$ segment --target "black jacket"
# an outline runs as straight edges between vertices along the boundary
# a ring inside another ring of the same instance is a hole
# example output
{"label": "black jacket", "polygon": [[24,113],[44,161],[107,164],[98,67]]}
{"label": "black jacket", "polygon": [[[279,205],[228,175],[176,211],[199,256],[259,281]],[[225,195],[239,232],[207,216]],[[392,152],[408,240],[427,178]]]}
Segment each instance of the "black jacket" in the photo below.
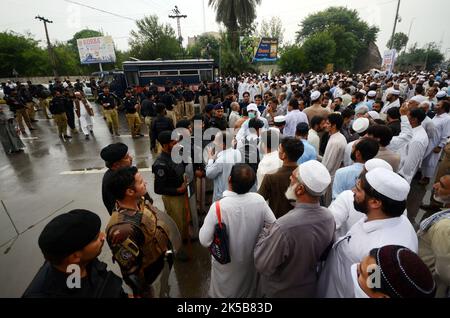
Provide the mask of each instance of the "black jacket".
{"label": "black jacket", "polygon": [[88,276],[81,279],[81,288],[68,289],[67,282],[68,274],[60,272],[47,262],[42,266],[21,298],[118,298],[127,297],[122,288],[122,279],[117,276],[112,272],[107,270],[107,265],[96,259],[88,266]]}

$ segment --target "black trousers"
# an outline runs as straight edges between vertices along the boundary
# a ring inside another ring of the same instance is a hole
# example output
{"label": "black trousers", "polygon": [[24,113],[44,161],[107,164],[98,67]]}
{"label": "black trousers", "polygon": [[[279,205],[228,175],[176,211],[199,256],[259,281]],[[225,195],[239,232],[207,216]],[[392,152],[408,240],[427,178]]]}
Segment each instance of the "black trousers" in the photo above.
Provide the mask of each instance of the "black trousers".
{"label": "black trousers", "polygon": [[75,116],[73,108],[72,110],[66,110],[66,113],[68,121],[68,125],[72,130],[76,128],[75,123]]}

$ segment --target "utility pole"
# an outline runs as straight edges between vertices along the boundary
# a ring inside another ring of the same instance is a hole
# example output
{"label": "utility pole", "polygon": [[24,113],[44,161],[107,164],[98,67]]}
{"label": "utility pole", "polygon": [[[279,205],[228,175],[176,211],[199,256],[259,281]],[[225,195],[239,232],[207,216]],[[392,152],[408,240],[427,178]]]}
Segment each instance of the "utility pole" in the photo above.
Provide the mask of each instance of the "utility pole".
{"label": "utility pole", "polygon": [[392,50],[394,42],[394,37],[396,30],[397,23],[399,19],[400,0],[398,0],[398,2],[396,14],[395,18],[394,27],[391,39],[390,50]]}
{"label": "utility pole", "polygon": [[409,44],[409,40],[412,28],[414,21],[416,18],[417,17],[413,17],[411,21],[408,33],[408,40],[405,46],[404,53],[406,53],[408,44]]}
{"label": "utility pole", "polygon": [[182,15],[177,6],[175,6],[175,7],[172,11],[173,15],[169,15],[169,18],[173,19],[177,19],[178,33],[178,39],[180,43],[180,45],[182,45],[183,37],[182,39],[181,30],[181,26],[180,19],[183,18],[187,18],[187,15]]}
{"label": "utility pole", "polygon": [[47,40],[48,49],[49,55],[53,69],[53,73],[55,78],[59,77],[56,69],[56,62],[53,50],[52,49],[51,43],[49,38],[47,26],[47,23],[53,23],[53,21],[51,21],[45,18],[40,16],[36,16],[35,19],[37,19],[43,22],[44,22],[45,31]]}
{"label": "utility pole", "polygon": [[205,0],[202,0],[203,8],[203,32],[206,33],[206,20],[205,5]]}

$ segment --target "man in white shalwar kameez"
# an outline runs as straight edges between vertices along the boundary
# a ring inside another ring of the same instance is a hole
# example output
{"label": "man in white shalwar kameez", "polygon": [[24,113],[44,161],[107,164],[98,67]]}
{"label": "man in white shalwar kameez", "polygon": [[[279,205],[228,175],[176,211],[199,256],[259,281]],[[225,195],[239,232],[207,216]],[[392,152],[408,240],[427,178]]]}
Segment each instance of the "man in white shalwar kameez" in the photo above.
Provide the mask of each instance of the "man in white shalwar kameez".
{"label": "man in white shalwar kameez", "polygon": [[354,191],[355,209],[364,213],[365,217],[357,222],[344,237],[340,238],[333,246],[320,275],[317,296],[321,298],[354,298],[354,291],[351,273],[351,266],[362,261],[372,249],[390,245],[398,245],[406,247],[417,253],[418,249],[418,240],[414,229],[407,217],[403,215],[406,206],[406,202],[410,188],[409,184],[399,175],[389,170],[382,168],[378,168],[369,172],[359,180]]}
{"label": "man in white shalwar kameez", "polygon": [[75,95],[76,98],[74,102],[77,115],[80,121],[80,126],[84,135],[85,135],[86,140],[89,140],[89,135],[92,134],[93,136],[93,118],[94,114],[92,106],[88,100],[80,92],[76,92]]}
{"label": "man in white shalwar kameez", "polygon": [[[226,225],[229,241],[229,250],[231,262],[223,265],[211,256],[211,278],[209,296],[213,298],[247,298],[256,297],[257,277],[253,252],[259,236],[264,227],[269,225],[276,221],[273,213],[263,197],[256,193],[249,192],[257,179],[252,168],[245,164],[237,164],[232,169],[229,180],[229,191],[225,191],[219,205],[222,222]],[[216,204],[212,204],[199,234],[200,243],[205,247],[209,247],[213,241],[215,228],[218,223],[216,211]]]}
{"label": "man in white shalwar kameez", "polygon": [[433,177],[443,150],[447,143],[447,141],[450,136],[450,117],[449,113],[450,109],[450,103],[447,101],[439,101],[435,108],[436,114],[432,121],[436,127],[438,134],[438,142],[434,149],[433,148],[424,160],[422,166],[422,172],[423,178],[421,181],[422,184],[428,184],[431,178]]}

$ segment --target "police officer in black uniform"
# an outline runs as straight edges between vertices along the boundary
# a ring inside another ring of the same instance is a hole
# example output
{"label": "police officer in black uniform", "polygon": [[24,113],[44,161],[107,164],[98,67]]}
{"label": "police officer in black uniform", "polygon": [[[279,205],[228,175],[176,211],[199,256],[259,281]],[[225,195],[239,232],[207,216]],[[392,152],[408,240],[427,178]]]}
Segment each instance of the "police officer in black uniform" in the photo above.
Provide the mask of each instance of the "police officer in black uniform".
{"label": "police officer in black uniform", "polygon": [[131,87],[126,91],[126,95],[123,100],[123,103],[126,115],[128,125],[133,139],[145,136],[140,132],[141,127],[141,121],[139,113],[140,113],[140,105],[138,99],[132,95]]}
{"label": "police officer in black uniform", "polygon": [[[158,140],[162,146],[162,152],[158,157],[152,166],[152,170],[155,175],[154,188],[155,193],[161,195],[164,203],[165,209],[169,215],[176,223],[184,241],[187,241],[189,237],[188,228],[186,217],[189,208],[186,203],[187,186],[185,182],[185,163],[175,163],[172,159],[172,151],[179,141],[172,139],[172,131],[163,131],[158,136]],[[181,250],[176,257],[182,261],[187,260],[186,254]]]}
{"label": "police officer in black uniform", "polygon": [[111,93],[108,86],[103,87],[103,93],[98,96],[97,103],[103,106],[103,115],[107,121],[108,127],[111,133],[117,135],[115,136],[120,136],[119,131],[119,122],[117,108],[120,103],[120,99],[113,93]]}
{"label": "police officer in black uniform", "polygon": [[53,219],[43,230],[38,240],[39,246],[46,260],[23,295],[24,298],[116,298],[127,297],[122,288],[122,279],[107,269],[107,265],[96,258],[100,255],[105,239],[105,234],[100,231],[101,221],[97,215],[89,211],[83,210],[74,210]]}

